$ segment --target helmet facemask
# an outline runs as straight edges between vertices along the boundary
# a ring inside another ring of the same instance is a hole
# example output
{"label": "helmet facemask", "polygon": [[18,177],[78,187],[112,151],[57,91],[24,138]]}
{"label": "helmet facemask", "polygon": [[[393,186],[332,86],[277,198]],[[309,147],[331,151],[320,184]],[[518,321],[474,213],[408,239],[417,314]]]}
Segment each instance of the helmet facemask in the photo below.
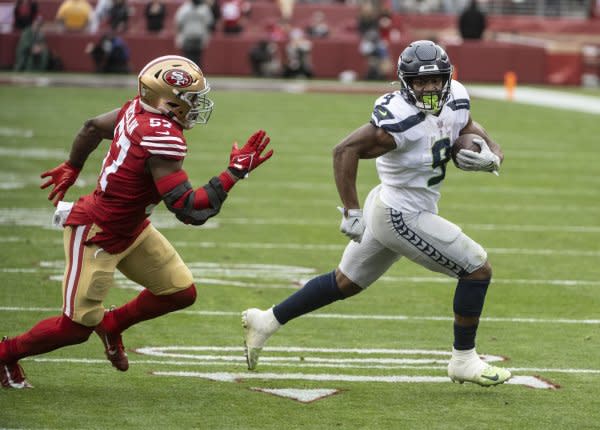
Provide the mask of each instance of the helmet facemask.
{"label": "helmet facemask", "polygon": [[196,124],[206,124],[210,118],[214,106],[214,102],[206,96],[210,90],[210,87],[207,82],[205,91],[193,92],[191,91],[179,93],[177,97],[190,106],[190,109],[182,121],[184,128],[191,128]]}
{"label": "helmet facemask", "polygon": [[[419,110],[425,113],[436,114],[440,111],[450,95],[451,80],[448,75],[444,74],[445,75],[428,75],[431,76],[440,76],[442,80],[442,84],[439,90],[415,90],[413,83],[414,78],[409,78],[405,79],[400,76],[400,80],[402,87],[402,92]],[[419,78],[427,76],[422,74]]]}

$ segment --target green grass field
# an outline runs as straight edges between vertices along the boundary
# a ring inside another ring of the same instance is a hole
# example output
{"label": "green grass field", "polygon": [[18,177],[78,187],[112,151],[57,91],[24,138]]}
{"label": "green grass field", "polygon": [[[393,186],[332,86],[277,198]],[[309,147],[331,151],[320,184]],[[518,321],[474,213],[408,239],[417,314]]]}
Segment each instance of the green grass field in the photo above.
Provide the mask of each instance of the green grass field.
{"label": "green grass field", "polygon": [[[299,282],[336,267],[346,242],[339,230],[338,199],[332,175],[331,148],[350,131],[368,121],[375,95],[301,94],[213,91],[216,108],[210,123],[188,132],[189,154],[184,166],[197,187],[225,168],[231,144],[264,127],[271,135],[274,158],[233,189],[220,215],[203,229],[181,225],[162,207],[152,218],[193,270],[199,290],[198,302],[190,309],[135,326],[123,335],[132,367],[127,373],[118,373],[105,361],[100,341],[93,335],[87,343],[21,361],[34,390],[0,390],[0,428],[23,429],[420,429],[600,429],[600,160],[598,149],[598,116],[496,101],[473,100],[471,113],[503,147],[506,157],[500,176],[462,172],[449,165],[440,203],[440,214],[456,223],[486,248],[495,271],[478,336],[478,352],[509,358],[499,365],[511,368],[516,376],[537,376],[561,386],[557,389],[535,389],[515,384],[486,388],[443,380],[452,338],[453,281],[402,260],[365,293],[289,323],[270,342],[256,373],[246,372],[239,313],[248,306],[266,308],[288,296]],[[39,174],[65,160],[75,132],[86,118],[121,105],[134,91],[126,89],[37,88],[3,86],[0,91],[0,269],[0,335],[17,335],[43,318],[59,314],[61,304],[60,279],[64,267],[61,231],[49,228],[52,208],[40,186]],[[78,183],[67,195],[71,200],[93,188],[107,144],[102,145],[88,161]],[[338,394],[306,404],[254,389],[336,389]],[[120,305],[136,295],[135,286],[119,276],[105,305]],[[362,199],[377,182],[373,160],[360,164],[359,189]]]}

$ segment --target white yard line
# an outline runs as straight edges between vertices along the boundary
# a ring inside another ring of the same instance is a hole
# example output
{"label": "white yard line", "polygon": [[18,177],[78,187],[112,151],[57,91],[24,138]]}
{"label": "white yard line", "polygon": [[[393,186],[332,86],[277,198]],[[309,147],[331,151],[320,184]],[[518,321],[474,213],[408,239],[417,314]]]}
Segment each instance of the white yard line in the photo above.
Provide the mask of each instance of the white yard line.
{"label": "white yard line", "polygon": [[[260,363],[261,367],[286,367],[333,368],[337,367],[350,369],[354,368],[363,370],[374,369],[380,370],[387,369],[391,370],[396,369],[425,370],[445,370],[447,367],[447,362],[443,365],[432,366],[428,365],[419,366],[417,365],[402,365],[390,366],[372,365],[366,364],[361,366],[357,365],[343,365],[337,366],[334,364],[327,365],[319,363],[320,364],[305,363],[297,358],[293,362],[290,358],[289,363],[269,361],[263,356]],[[142,359],[138,360],[130,358],[129,363],[132,365],[146,365],[185,366],[224,366],[229,365],[237,367],[241,363],[245,364],[245,359],[240,351],[241,355],[235,359],[225,356],[221,359],[216,361],[206,360],[190,360],[186,361],[178,360],[172,360]],[[527,372],[569,374],[579,374],[600,375],[600,369],[576,368],[557,368],[535,367],[512,367],[502,366],[513,372]],[[44,363],[54,363],[59,364],[63,363],[82,364],[107,364],[106,359],[72,358],[54,358],[42,356],[37,356],[24,359],[21,361],[30,361]]]}
{"label": "white yard line", "polygon": [[[341,320],[363,320],[414,321],[451,321],[454,319],[449,316],[424,316],[361,314],[312,313],[303,316],[303,318],[311,318]],[[482,317],[481,321],[502,323],[555,324],[582,325],[600,325],[600,319],[539,318],[519,317]],[[206,317],[231,317],[240,318],[241,311],[220,311],[182,310],[177,313]],[[0,312],[60,312],[60,308],[36,307],[22,307],[0,306]]]}
{"label": "white yard line", "polygon": [[[489,231],[537,232],[579,233],[584,234],[600,233],[600,225],[569,225],[551,224],[547,225],[529,224],[480,224],[460,223],[466,229]],[[0,225],[13,225],[51,228],[52,209],[0,208]],[[220,217],[217,224],[208,222],[208,227],[216,228],[220,224],[253,225],[265,225],[270,226],[279,225],[326,226],[334,228],[338,221],[336,217],[331,217],[318,219],[310,218],[303,219],[285,218],[233,218]],[[170,213],[162,212],[152,216],[153,222],[164,228],[175,228],[188,229],[190,228],[178,222]],[[206,224],[203,228],[207,228]]]}

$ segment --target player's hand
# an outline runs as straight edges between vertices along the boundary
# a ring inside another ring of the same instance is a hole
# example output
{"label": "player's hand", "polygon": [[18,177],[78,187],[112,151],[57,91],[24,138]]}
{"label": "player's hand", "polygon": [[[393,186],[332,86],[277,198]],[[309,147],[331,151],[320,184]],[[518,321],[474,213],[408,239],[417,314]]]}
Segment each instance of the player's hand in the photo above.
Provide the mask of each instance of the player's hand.
{"label": "player's hand", "polygon": [[342,219],[340,225],[340,231],[350,238],[352,240],[360,244],[365,230],[365,225],[363,217],[362,209],[346,209],[338,206],[338,210],[342,213]]}
{"label": "player's hand", "polygon": [[81,169],[74,166],[67,161],[54,168],[41,174],[41,178],[50,178],[39,187],[43,190],[53,184],[53,187],[48,196],[48,200],[52,200],[55,207],[61,199],[62,200],[66,192],[75,182],[81,170]]}
{"label": "player's hand", "polygon": [[251,171],[255,169],[270,158],[273,153],[273,149],[262,155],[263,152],[271,140],[262,129],[253,134],[242,148],[238,148],[237,142],[234,143],[230,154],[230,163],[228,167],[232,174],[241,179],[246,178]]}
{"label": "player's hand", "polygon": [[473,139],[473,142],[481,147],[481,151],[477,152],[465,149],[461,149],[456,156],[456,161],[459,168],[463,170],[472,171],[482,171],[491,172],[497,175],[500,165],[500,160],[498,156],[491,151],[484,139]]}

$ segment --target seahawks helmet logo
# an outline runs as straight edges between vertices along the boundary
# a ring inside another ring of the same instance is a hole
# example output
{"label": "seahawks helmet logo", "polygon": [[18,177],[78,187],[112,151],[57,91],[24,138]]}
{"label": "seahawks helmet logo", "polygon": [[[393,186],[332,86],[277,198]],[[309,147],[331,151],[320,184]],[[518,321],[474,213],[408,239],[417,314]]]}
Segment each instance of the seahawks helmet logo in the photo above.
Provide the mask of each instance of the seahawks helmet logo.
{"label": "seahawks helmet logo", "polygon": [[193,78],[189,73],[184,70],[180,69],[173,69],[166,72],[163,76],[164,81],[168,84],[172,86],[179,87],[184,87],[182,88],[189,87],[193,82]]}

